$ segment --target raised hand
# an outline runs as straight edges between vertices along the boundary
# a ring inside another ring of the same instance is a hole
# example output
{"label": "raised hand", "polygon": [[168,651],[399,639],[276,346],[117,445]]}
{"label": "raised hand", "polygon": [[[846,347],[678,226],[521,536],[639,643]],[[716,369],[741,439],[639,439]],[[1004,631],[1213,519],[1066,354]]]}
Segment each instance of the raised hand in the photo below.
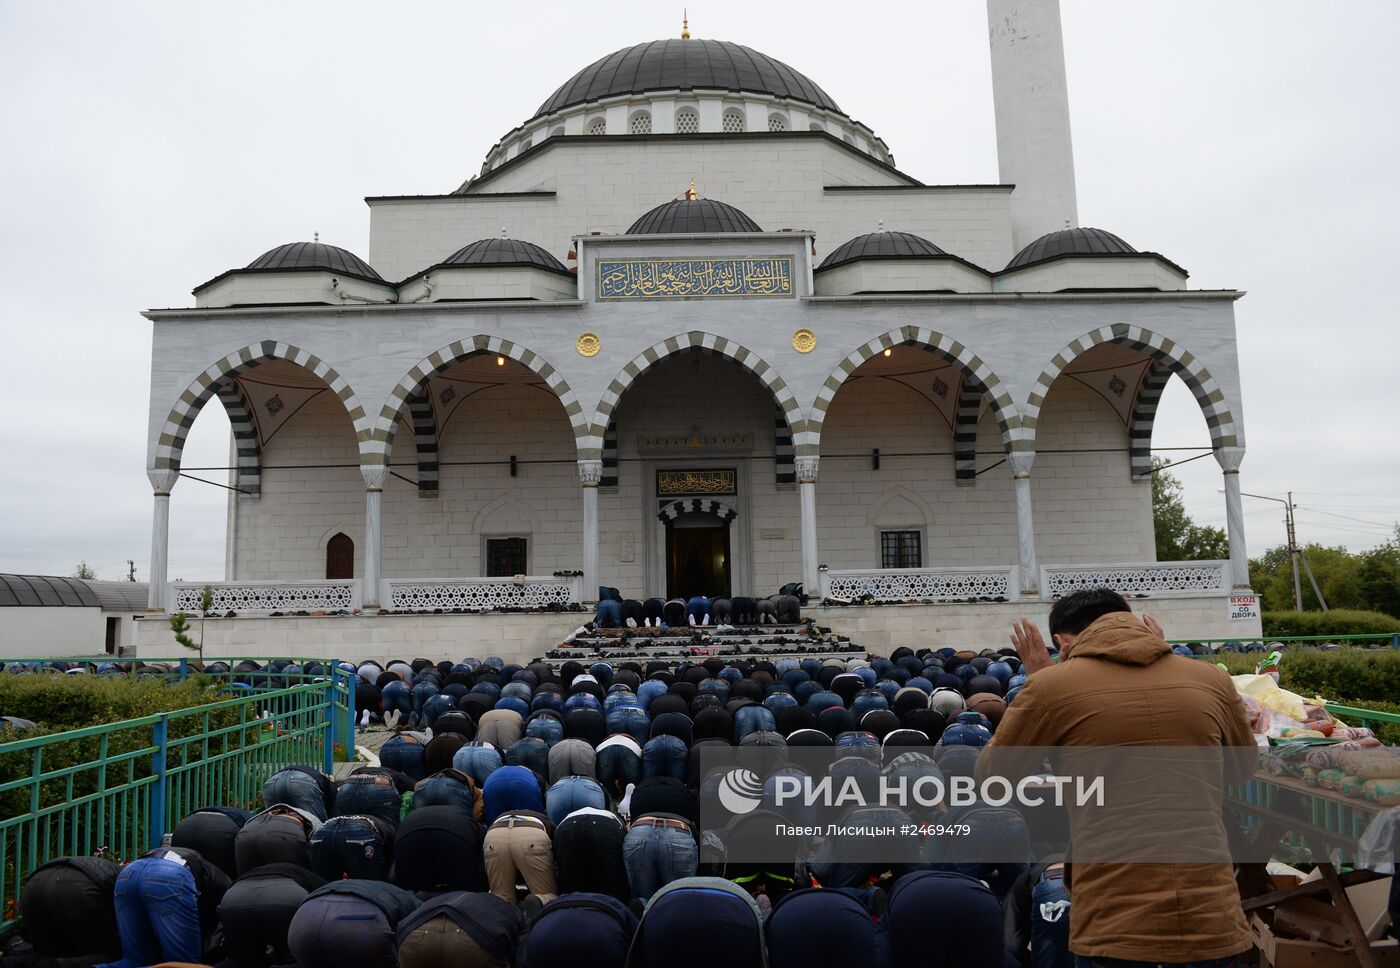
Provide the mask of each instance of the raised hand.
{"label": "raised hand", "polygon": [[1147,614],[1141,616],[1143,622],[1150,632],[1159,638],[1165,640],[1166,636],[1163,628],[1155,618]]}
{"label": "raised hand", "polygon": [[1020,619],[1013,627],[1011,642],[1021,659],[1024,673],[1029,676],[1054,664],[1048,649],[1039,629],[1034,623],[1026,619]]}

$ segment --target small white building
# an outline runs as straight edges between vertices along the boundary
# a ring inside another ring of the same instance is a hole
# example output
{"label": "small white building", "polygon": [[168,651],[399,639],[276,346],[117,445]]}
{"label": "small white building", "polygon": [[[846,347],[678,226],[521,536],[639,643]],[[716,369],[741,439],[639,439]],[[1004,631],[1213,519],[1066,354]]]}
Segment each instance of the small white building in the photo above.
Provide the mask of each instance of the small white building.
{"label": "small white building", "polygon": [[[816,607],[818,619],[866,646],[1003,643],[1012,618],[1043,613],[1066,590],[1104,583],[1148,600],[1175,636],[1257,635],[1258,621],[1231,619],[1230,597],[1249,585],[1237,478],[1245,443],[1233,305],[1241,292],[1190,289],[1187,271],[1163,255],[1078,223],[1058,3],[988,0],[1000,173],[989,185],[929,185],[898,168],[887,144],[796,68],[736,43],[685,37],[623,48],[583,68],[489,150],[479,171],[450,193],[371,198],[368,259],[319,241],[284,244],[195,288],[193,308],[147,311],[154,330],[147,465],[155,496],[150,608],[192,610],[201,586],[166,586],[167,510],[189,427],[216,397],[232,420],[237,467],[230,477],[226,573],[206,635],[216,651],[458,655],[475,648],[530,657],[557,643],[579,617],[530,609],[591,601],[601,584],[630,597],[765,594],[798,580],[816,600],[875,602],[874,606]],[[1150,479],[1151,431],[1157,400],[1175,375],[1199,401],[1225,484],[1231,559],[1213,562],[1155,562]],[[137,631],[143,654],[175,647],[161,618]]]}
{"label": "small white building", "polygon": [[149,592],[147,583],[73,579],[68,577],[0,574],[0,659],[120,655],[133,644],[134,618],[147,612]]}

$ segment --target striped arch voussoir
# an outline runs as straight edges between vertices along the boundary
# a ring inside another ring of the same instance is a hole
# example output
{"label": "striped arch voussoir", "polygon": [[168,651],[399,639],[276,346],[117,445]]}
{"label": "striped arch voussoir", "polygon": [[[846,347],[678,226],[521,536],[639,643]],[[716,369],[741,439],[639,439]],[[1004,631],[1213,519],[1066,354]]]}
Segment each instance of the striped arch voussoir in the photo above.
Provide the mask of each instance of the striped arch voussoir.
{"label": "striped arch voussoir", "polygon": [[793,434],[801,433],[806,424],[800,405],[778,372],[762,357],[737,342],[705,332],[691,331],[661,341],[644,350],[620,370],[604,392],[588,429],[589,440],[602,454],[606,430],[613,418],[614,412],[623,395],[642,374],[667,357],[690,350],[699,350],[725,357],[737,363],[760,380],[773,396]]}
{"label": "striped arch voussoir", "polygon": [[736,510],[730,505],[724,502],[709,498],[696,497],[676,500],[665,504],[658,514],[658,519],[665,524],[669,525],[675,522],[683,513],[702,513],[718,517],[726,523],[733,521],[738,515]]}
{"label": "striped arch voussoir", "polygon": [[[431,405],[426,396],[428,382],[433,376],[474,355],[487,354],[509,358],[526,367],[542,379],[560,401],[570,421],[581,459],[589,445],[590,430],[576,395],[556,369],[534,351],[512,341],[493,336],[478,335],[473,337],[456,341],[430,354],[409,370],[390,393],[374,421],[370,437],[361,447],[361,460],[367,462],[388,463],[397,427],[406,413],[411,418],[416,435],[425,417],[423,407],[427,405],[427,417],[431,418]],[[436,492],[437,470],[436,426],[434,422],[433,429],[430,480],[431,491]],[[434,496],[425,492],[423,437],[419,435],[419,476],[420,496]],[[601,450],[601,439],[595,449]]]}
{"label": "striped arch voussoir", "polygon": [[[1018,449],[1021,421],[1012,398],[997,375],[971,350],[959,342],[925,327],[909,325],[878,336],[853,351],[832,370],[819,390],[807,425],[808,437],[812,442],[817,439],[829,408],[837,393],[848,377],[867,361],[889,349],[902,344],[911,344],[920,346],[959,367],[964,375],[964,388],[975,388],[989,396],[1006,450]],[[958,467],[965,467],[965,456],[960,450]],[[806,450],[815,453],[816,443],[808,442]]]}
{"label": "striped arch voussoir", "polygon": [[[1181,377],[1201,407],[1211,434],[1213,447],[1237,446],[1238,440],[1234,417],[1225,402],[1223,391],[1199,359],[1174,341],[1136,325],[1119,324],[1097,329],[1073,341],[1058,353],[1038,378],[1023,410],[1024,427],[1033,435],[1040,410],[1053,383],[1073,360],[1096,345],[1112,342],[1137,350],[1150,357],[1165,375],[1160,378],[1162,387],[1172,372]],[[1138,435],[1132,437],[1134,478],[1139,476]],[[1149,452],[1145,459],[1150,474],[1150,417],[1146,427]],[[1138,408],[1134,407],[1134,423],[1136,427]],[[1156,392],[1159,399],[1161,391],[1160,386]],[[1156,401],[1151,400],[1154,413]]]}
{"label": "striped arch voussoir", "polygon": [[[353,391],[334,368],[313,354],[289,344],[268,340],[241,348],[208,367],[186,388],[167,415],[158,438],[153,464],[153,469],[178,471],[188,431],[204,404],[240,375],[271,359],[285,360],[310,372],[325,382],[345,406],[362,450],[372,434],[371,423]],[[242,462],[240,449],[240,477]]]}

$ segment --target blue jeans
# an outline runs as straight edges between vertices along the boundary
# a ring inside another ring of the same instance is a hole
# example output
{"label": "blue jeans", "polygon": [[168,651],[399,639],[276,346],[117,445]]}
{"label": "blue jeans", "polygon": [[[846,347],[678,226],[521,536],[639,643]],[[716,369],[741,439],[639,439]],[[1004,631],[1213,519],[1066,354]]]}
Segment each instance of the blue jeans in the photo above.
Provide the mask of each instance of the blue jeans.
{"label": "blue jeans", "polygon": [[115,907],[123,957],[120,961],[109,963],[114,968],[135,968],[171,961],[198,963],[203,962],[203,949],[198,910],[198,894],[193,875],[186,866],[162,858],[141,858],[131,863],[120,873],[115,886]]}
{"label": "blue jeans", "polygon": [[413,712],[413,706],[410,691],[407,685],[401,681],[388,683],[381,692],[381,699],[384,713],[386,714],[396,711],[400,713],[405,724],[408,716]]}
{"label": "blue jeans", "polygon": [[428,701],[439,694],[438,687],[430,683],[419,683],[411,688],[412,710],[416,718],[416,722],[420,724],[424,721],[424,707]]}
{"label": "blue jeans", "polygon": [[664,886],[676,880],[695,875],[698,863],[698,846],[693,836],[685,830],[663,825],[654,825],[643,818],[628,831],[624,840],[624,862],[633,897],[645,901]]}
{"label": "blue jeans", "polygon": [[1032,964],[1035,968],[1074,968],[1074,957],[1069,950],[1070,893],[1064,881],[1063,868],[1055,870],[1046,870],[1032,888],[1030,913]]}
{"label": "blue jeans", "polygon": [[1241,963],[1238,955],[1227,958],[1179,963],[1139,962],[1107,958],[1093,958],[1075,955],[1075,968],[1239,968]]}

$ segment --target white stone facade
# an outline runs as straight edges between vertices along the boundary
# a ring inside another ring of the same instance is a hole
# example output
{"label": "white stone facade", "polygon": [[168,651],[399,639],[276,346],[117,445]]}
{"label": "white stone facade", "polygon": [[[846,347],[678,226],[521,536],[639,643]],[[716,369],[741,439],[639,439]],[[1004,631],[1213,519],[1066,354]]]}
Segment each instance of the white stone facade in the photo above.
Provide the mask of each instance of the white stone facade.
{"label": "white stone facade", "polygon": [[[190,423],[216,395],[234,418],[240,497],[229,504],[229,581],[323,581],[340,570],[356,579],[355,609],[394,611],[395,580],[473,582],[509,563],[535,595],[568,581],[573,597],[591,601],[601,583],[638,598],[671,594],[681,556],[667,542],[706,514],[723,522],[723,565],[733,594],[767,594],[794,580],[816,593],[824,571],[885,569],[917,543],[917,567],[1004,570],[1011,602],[1038,609],[1049,601],[1041,566],[1121,563],[1124,583],[1143,582],[1155,555],[1147,465],[1152,414],[1168,373],[1183,378],[1203,409],[1231,508],[1231,555],[1215,599],[1248,586],[1238,482],[1244,427],[1231,291],[1188,290],[1185,271],[1153,252],[1062,251],[1008,272],[1028,216],[1073,209],[1072,168],[1037,201],[1016,185],[929,186],[894,168],[884,144],[851,119],[755,93],[648,92],[575,105],[512,131],[493,148],[482,173],[449,195],[371,197],[368,266],[343,251],[341,277],[312,263],[231,272],[203,290],[194,309],[149,311],[154,330],[147,468],[157,495],[152,560],[165,561],[166,511]],[[692,213],[718,199],[761,231],[682,228],[626,235],[637,218],[672,199]],[[820,261],[844,242],[882,228],[921,236],[938,248],[916,259],[866,257],[823,271]],[[657,473],[680,470],[733,474],[711,504],[666,512]],[[516,255],[441,265],[471,242],[490,239]],[[1055,66],[1054,50],[1007,67],[1016,83]],[[605,286],[605,263],[650,280],[625,293]],[[999,125],[1029,124],[1024,111],[1004,111],[998,87]],[[980,640],[1005,617],[993,609],[979,632],[949,625]],[[167,588],[156,573],[151,606],[167,608]],[[1057,46],[1058,16],[1036,29]],[[497,590],[481,587],[462,600],[484,601]],[[1026,141],[1000,139],[1013,156]],[[834,609],[833,623],[860,610]],[[545,628],[525,618],[509,628]]]}

